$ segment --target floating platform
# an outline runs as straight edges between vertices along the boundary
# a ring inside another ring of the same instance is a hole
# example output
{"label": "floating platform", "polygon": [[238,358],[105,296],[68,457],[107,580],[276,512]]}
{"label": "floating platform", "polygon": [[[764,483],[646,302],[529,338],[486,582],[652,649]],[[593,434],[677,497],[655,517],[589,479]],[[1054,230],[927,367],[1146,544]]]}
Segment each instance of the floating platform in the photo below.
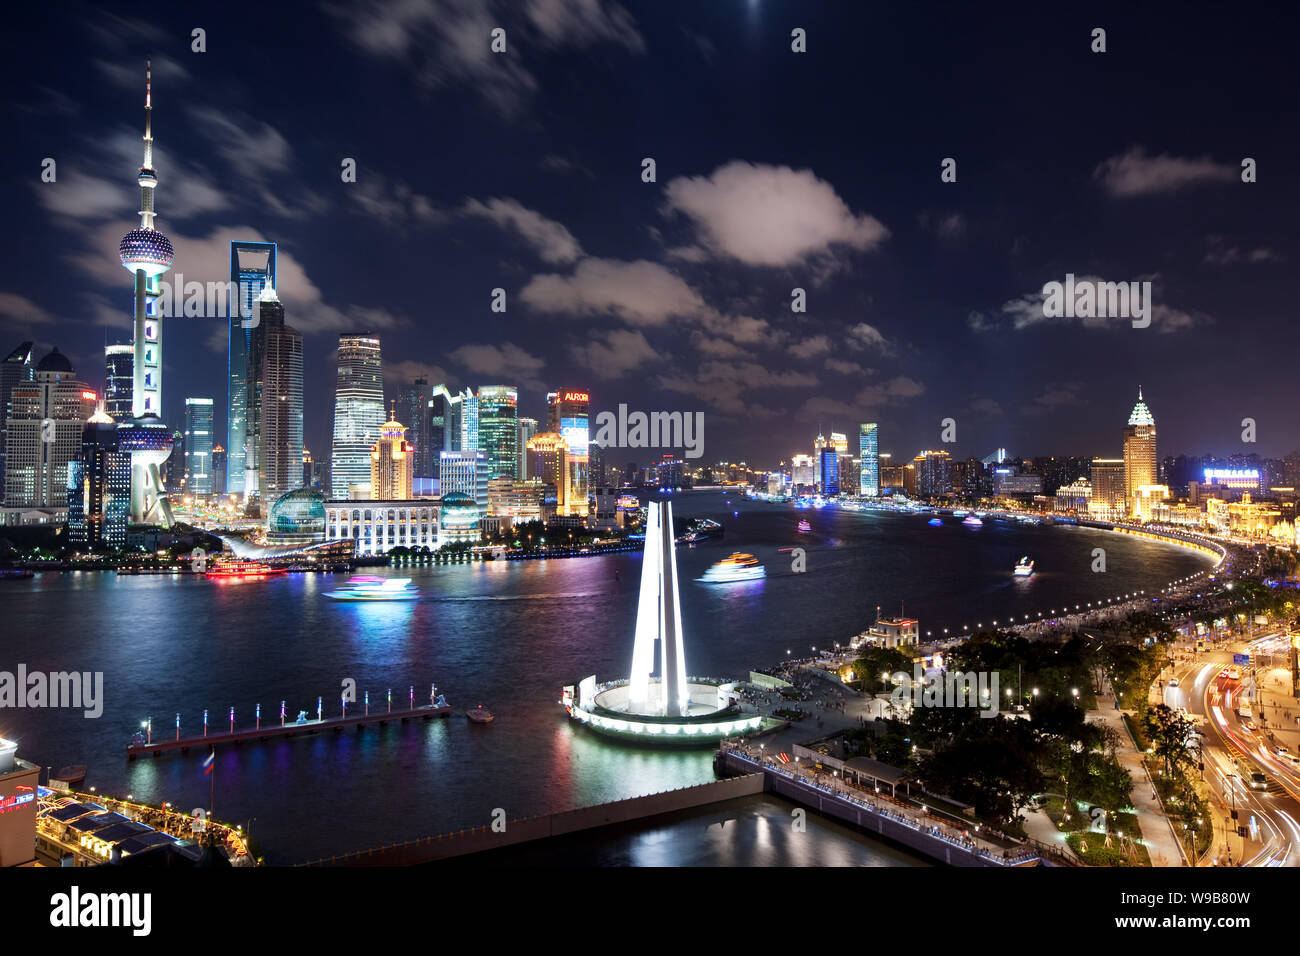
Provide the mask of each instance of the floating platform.
{"label": "floating platform", "polygon": [[126,750],[129,759],[148,754],[155,756],[165,752],[185,752],[193,748],[206,748],[218,745],[313,734],[328,730],[340,731],[345,728],[417,719],[429,719],[449,716],[453,710],[449,705],[444,704],[439,706],[429,705],[407,709],[299,722],[203,735],[168,739],[147,743],[128,743]]}

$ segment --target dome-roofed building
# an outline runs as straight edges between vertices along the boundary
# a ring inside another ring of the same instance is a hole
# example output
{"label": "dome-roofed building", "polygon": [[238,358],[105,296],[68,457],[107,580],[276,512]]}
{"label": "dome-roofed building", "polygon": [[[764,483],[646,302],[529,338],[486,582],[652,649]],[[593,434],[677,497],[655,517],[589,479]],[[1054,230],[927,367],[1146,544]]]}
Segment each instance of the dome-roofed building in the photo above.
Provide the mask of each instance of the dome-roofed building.
{"label": "dome-roofed building", "polygon": [[308,488],[298,488],[281,495],[270,507],[267,520],[267,542],[270,547],[307,546],[325,541],[326,523],[325,497],[321,492]]}
{"label": "dome-roofed building", "polygon": [[75,374],[74,369],[68,358],[55,347],[52,351],[43,357],[37,365],[36,370],[37,374],[46,373],[51,373],[61,377],[65,375],[70,377]]}
{"label": "dome-roofed building", "polygon": [[440,548],[452,543],[461,542],[477,543],[480,537],[479,526],[480,515],[478,507],[474,499],[465,494],[455,492],[444,496],[441,501],[441,512],[439,524],[438,544]]}

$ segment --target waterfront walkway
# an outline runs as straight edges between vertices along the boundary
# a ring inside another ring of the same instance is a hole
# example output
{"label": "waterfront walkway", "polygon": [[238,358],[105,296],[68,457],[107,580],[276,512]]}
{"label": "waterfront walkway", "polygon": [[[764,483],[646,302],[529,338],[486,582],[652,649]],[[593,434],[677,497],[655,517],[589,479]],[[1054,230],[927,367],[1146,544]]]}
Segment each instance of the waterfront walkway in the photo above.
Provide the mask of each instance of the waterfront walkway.
{"label": "waterfront walkway", "polygon": [[1097,697],[1099,709],[1087,712],[1088,721],[1112,728],[1118,736],[1116,755],[1120,763],[1129,774],[1133,783],[1132,800],[1141,834],[1154,867],[1190,865],[1186,862],[1185,848],[1181,846],[1157,796],[1154,784],[1123,720],[1123,714],[1132,712],[1115,709],[1113,691],[1108,684]]}

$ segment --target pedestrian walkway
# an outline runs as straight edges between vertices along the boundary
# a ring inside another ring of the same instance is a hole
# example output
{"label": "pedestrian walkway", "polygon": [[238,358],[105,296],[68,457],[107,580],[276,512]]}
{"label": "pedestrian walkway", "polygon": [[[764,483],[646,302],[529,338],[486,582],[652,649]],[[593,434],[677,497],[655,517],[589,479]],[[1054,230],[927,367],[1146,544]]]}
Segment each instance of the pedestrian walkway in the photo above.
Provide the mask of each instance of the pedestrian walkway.
{"label": "pedestrian walkway", "polygon": [[1025,834],[1037,842],[1056,847],[1063,853],[1068,855],[1072,858],[1078,859],[1066,841],[1066,834],[1061,833],[1049,816],[1044,810],[1033,808],[1026,808],[1023,823]]}
{"label": "pedestrian walkway", "polygon": [[1132,800],[1143,840],[1154,866],[1180,866],[1187,865],[1170,821],[1156,796],[1154,785],[1143,763],[1142,756],[1136,748],[1122,718],[1125,711],[1115,709],[1111,691],[1107,687],[1107,693],[1098,697],[1098,710],[1089,711],[1087,717],[1090,721],[1111,727],[1119,736],[1115,755],[1133,780]]}

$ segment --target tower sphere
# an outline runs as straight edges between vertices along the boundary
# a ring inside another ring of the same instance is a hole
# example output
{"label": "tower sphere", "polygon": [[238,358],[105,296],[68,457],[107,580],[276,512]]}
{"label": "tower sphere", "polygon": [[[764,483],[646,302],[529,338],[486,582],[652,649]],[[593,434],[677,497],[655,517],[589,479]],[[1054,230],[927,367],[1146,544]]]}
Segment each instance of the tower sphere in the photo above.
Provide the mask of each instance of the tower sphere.
{"label": "tower sphere", "polygon": [[126,234],[122,240],[119,248],[120,258],[124,268],[133,273],[141,269],[150,277],[156,276],[170,269],[174,254],[173,246],[168,238],[159,231],[151,229],[134,229]]}

